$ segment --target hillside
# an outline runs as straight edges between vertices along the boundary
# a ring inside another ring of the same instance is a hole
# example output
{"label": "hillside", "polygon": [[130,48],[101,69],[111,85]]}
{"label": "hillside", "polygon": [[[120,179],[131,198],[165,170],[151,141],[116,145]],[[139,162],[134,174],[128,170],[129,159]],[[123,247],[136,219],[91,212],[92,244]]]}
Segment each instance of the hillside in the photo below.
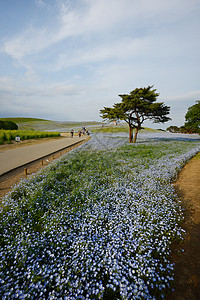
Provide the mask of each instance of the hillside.
{"label": "hillside", "polygon": [[27,118],[23,117],[17,118],[13,118],[9,117],[11,118],[0,118],[0,120],[5,121],[11,121],[15,122],[18,126],[20,131],[21,130],[31,130],[52,131],[69,131],[73,128],[74,129],[78,128],[78,130],[84,126],[87,127],[94,126],[98,126],[102,124],[101,122],[97,122],[93,121],[89,122],[81,121],[55,121],[37,118]]}
{"label": "hillside", "polygon": [[48,122],[49,120],[42,119],[36,118],[32,118],[18,117],[20,118],[16,117],[18,118],[12,117],[14,118],[10,117],[8,118],[0,118],[0,120],[5,121],[12,121],[16,123],[32,122]]}
{"label": "hillside", "polygon": [[[21,117],[19,118],[0,118],[0,120],[5,121],[11,121],[15,122],[18,126],[19,131],[20,130],[27,130],[48,131],[52,131],[67,132],[71,131],[72,128],[76,131],[80,130],[83,126],[94,132],[100,131],[104,133],[117,132],[128,132],[128,125],[125,123],[121,123],[116,126],[111,123],[106,123],[91,121],[55,121],[37,118],[29,118]],[[158,130],[154,129],[145,127],[142,130],[142,132],[155,132]]]}

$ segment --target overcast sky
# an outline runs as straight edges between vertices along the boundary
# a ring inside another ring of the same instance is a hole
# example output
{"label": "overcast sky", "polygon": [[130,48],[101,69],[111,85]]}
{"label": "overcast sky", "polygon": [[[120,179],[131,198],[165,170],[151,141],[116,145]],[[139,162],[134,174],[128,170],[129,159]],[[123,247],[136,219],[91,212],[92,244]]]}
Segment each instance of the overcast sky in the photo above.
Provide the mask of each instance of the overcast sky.
{"label": "overcast sky", "polygon": [[200,0],[72,0],[0,0],[0,117],[36,117],[54,120],[71,121],[79,121],[100,120],[99,110],[106,106],[110,107],[121,100],[119,94],[128,94],[136,88],[152,85],[160,94],[157,101],[162,102],[171,107],[170,117],[173,119],[164,126],[157,124],[156,128],[165,128],[171,125],[183,125],[188,107],[194,104],[200,97]]}

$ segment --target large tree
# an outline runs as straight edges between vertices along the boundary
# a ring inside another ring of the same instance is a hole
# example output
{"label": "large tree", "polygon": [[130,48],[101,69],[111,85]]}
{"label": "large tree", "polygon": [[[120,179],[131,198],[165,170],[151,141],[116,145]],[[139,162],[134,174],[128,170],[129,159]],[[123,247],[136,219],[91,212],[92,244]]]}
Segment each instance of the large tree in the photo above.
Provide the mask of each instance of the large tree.
{"label": "large tree", "polygon": [[189,130],[191,132],[195,132],[200,133],[200,100],[198,100],[197,99],[196,104],[192,105],[194,106],[189,107],[187,112],[185,116],[185,120],[186,120],[185,124],[185,128]]}
{"label": "large tree", "polygon": [[[122,99],[120,103],[114,104],[112,108],[106,107],[100,111],[102,118],[110,121],[119,120],[124,120],[129,126],[129,142],[135,143],[137,138],[137,134],[142,127],[143,122],[148,119],[151,120],[155,123],[162,123],[166,122],[171,119],[167,116],[170,111],[170,107],[166,106],[163,102],[156,102],[157,98],[159,95],[153,87],[154,86],[149,86],[142,88],[137,88],[128,94],[118,95]],[[133,129],[135,129],[135,134],[133,140]]]}

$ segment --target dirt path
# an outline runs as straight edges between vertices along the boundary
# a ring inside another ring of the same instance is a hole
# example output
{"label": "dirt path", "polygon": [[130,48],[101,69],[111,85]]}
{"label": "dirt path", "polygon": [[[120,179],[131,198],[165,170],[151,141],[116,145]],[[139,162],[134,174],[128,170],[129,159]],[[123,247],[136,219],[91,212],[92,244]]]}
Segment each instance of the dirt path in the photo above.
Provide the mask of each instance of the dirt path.
{"label": "dirt path", "polygon": [[200,153],[195,157],[183,168],[175,185],[178,189],[178,193],[186,206],[186,211],[185,218],[184,227],[186,231],[186,237],[181,245],[181,249],[184,249],[184,252],[180,251],[175,255],[173,255],[173,262],[175,262],[175,277],[174,292],[169,296],[168,300],[200,300]]}

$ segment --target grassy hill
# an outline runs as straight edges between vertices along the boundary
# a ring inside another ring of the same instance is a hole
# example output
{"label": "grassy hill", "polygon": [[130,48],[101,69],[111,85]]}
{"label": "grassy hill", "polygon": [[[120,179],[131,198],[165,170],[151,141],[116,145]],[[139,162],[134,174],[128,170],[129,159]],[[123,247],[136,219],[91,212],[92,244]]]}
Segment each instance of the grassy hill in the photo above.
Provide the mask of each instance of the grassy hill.
{"label": "grassy hill", "polygon": [[12,121],[18,124],[18,123],[31,122],[48,122],[49,120],[42,119],[36,118],[28,118],[22,117],[18,118],[12,117],[14,118],[10,117],[8,118],[0,118],[0,120],[5,121]]}
{"label": "grassy hill", "polygon": [[56,130],[56,126],[54,129],[54,126],[55,122],[53,121],[37,118],[31,118],[21,117],[15,118],[9,117],[11,118],[1,118],[0,120],[7,121],[11,121],[15,122],[18,126],[18,129],[21,130],[34,130],[41,131]]}
{"label": "grassy hill", "polygon": [[13,118],[9,117],[11,118],[0,118],[0,120],[5,121],[11,121],[15,122],[18,126],[19,130],[27,130],[48,131],[53,131],[51,130],[58,131],[69,131],[73,128],[74,129],[78,128],[78,130],[82,128],[84,126],[86,127],[91,126],[95,126],[99,127],[102,123],[93,121],[89,122],[81,121],[55,121],[37,118],[27,118],[23,117],[17,118]]}
{"label": "grassy hill", "polygon": [[[106,123],[91,121],[59,121],[55,121],[37,118],[29,118],[21,117],[19,118],[0,118],[0,120],[5,121],[11,121],[15,122],[18,126],[19,130],[26,130],[47,131],[56,131],[63,132],[61,131],[67,132],[71,131],[72,127],[75,130],[80,130],[83,126],[94,132],[99,131],[106,133],[115,132],[128,132],[128,125],[125,123],[120,123],[116,126],[111,123]],[[145,127],[142,131],[153,132],[157,131],[157,130]]]}

